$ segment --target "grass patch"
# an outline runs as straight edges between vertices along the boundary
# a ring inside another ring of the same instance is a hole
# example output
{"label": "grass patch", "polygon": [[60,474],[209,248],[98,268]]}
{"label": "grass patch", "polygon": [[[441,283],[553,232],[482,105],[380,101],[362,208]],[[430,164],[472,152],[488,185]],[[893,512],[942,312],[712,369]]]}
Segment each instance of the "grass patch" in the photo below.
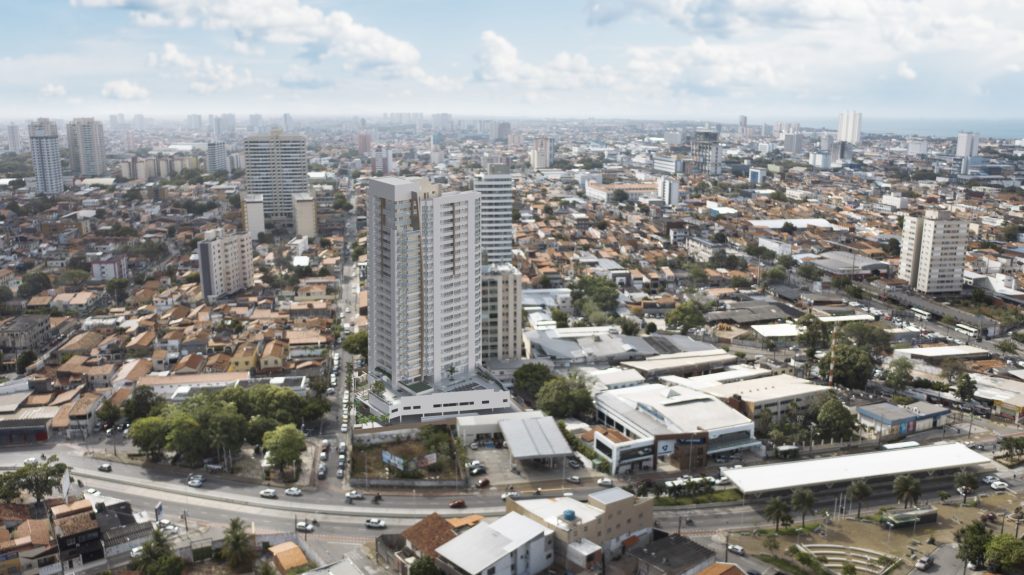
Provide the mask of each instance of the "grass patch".
{"label": "grass patch", "polygon": [[711,503],[716,503],[733,502],[742,500],[742,494],[736,489],[726,489],[696,496],[682,496],[678,497],[660,496],[655,498],[655,506],[670,506],[689,505]]}
{"label": "grass patch", "polygon": [[[459,479],[459,446],[452,440],[449,428],[445,426],[426,426],[421,429],[418,437],[411,437],[390,443],[374,445],[352,445],[352,476],[379,479]],[[382,454],[385,450],[408,463],[405,471],[384,465]],[[414,469],[411,463],[430,453],[437,454],[437,462],[426,467]]]}

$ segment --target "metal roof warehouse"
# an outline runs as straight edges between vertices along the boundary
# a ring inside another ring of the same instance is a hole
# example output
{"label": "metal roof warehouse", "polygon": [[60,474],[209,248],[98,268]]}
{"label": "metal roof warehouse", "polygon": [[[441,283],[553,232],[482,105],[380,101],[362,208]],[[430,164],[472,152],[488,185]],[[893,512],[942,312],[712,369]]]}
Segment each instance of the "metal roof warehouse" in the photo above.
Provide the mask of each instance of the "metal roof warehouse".
{"label": "metal roof warehouse", "polygon": [[868,480],[877,478],[961,468],[991,463],[988,458],[959,443],[950,443],[920,447],[825,458],[722,470],[724,475],[729,478],[744,495],[751,495],[796,489],[800,487],[841,485],[860,478]]}

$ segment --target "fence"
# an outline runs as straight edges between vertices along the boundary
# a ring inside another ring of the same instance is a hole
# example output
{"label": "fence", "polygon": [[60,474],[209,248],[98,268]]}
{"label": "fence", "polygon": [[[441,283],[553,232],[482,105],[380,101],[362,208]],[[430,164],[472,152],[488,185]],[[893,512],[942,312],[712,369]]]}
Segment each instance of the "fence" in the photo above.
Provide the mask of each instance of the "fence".
{"label": "fence", "polygon": [[425,489],[440,488],[463,489],[468,487],[468,479],[442,480],[414,479],[385,479],[363,478],[352,476],[350,482],[353,487],[361,487],[365,489],[375,488],[394,489]]}

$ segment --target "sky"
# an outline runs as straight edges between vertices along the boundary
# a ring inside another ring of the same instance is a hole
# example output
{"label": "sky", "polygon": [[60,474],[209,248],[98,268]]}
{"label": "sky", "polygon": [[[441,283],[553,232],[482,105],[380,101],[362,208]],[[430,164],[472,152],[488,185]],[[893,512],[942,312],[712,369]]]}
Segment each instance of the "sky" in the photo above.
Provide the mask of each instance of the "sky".
{"label": "sky", "polygon": [[732,121],[744,113],[752,123],[801,118],[833,118],[845,108],[861,111],[868,126],[871,118],[1021,118],[1021,96],[1024,92],[1024,2],[1015,0],[107,0],[4,1],[5,40],[0,59],[0,118],[141,113],[161,117],[222,112],[346,116],[398,112],[446,112],[461,116],[638,118]]}

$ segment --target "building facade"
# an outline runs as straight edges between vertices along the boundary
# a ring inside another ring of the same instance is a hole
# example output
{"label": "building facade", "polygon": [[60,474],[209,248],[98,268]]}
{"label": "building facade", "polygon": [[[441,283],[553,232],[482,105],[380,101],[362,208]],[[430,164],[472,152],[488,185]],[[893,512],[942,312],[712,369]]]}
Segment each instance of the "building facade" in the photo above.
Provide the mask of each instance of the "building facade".
{"label": "building facade", "polygon": [[515,360],[522,358],[522,274],[510,263],[505,264],[485,265],[481,273],[482,293],[482,359]]}
{"label": "building facade", "polygon": [[846,142],[855,145],[859,144],[861,140],[861,121],[862,113],[854,111],[846,111],[839,114],[837,133],[837,140],[841,142]]}
{"label": "building facade", "polygon": [[265,215],[262,195],[253,195],[245,192],[242,199],[243,210],[242,211],[244,228],[251,239],[256,240],[261,233],[265,232],[266,228],[265,223]]}
{"label": "building facade", "polygon": [[57,125],[47,118],[40,118],[29,124],[29,134],[31,154],[36,178],[36,189],[38,193],[47,194],[61,194],[64,189]]}
{"label": "building facade", "polygon": [[201,284],[204,297],[208,300],[215,300],[220,297],[247,289],[254,285],[253,255],[251,239],[247,234],[235,233],[227,233],[222,227],[205,233],[204,241],[200,241],[198,246]]}
{"label": "building facade", "polygon": [[719,134],[717,130],[705,128],[696,130],[694,135],[693,154],[695,158],[695,168],[697,173],[707,175],[716,176],[721,173],[721,162],[719,145]]}
{"label": "building facade", "polygon": [[315,199],[312,194],[305,193],[293,196],[294,208],[293,206],[295,236],[314,238],[318,236],[317,215],[317,208]]}
{"label": "building facade", "polygon": [[905,217],[898,277],[908,283],[911,289],[924,293],[953,293],[962,291],[965,252],[968,238],[966,222],[956,219],[947,210],[926,210],[923,215]]}
{"label": "building facade", "polygon": [[228,156],[225,143],[218,141],[212,141],[207,143],[206,160],[206,168],[208,173],[225,172],[229,172]]}
{"label": "building facade", "polygon": [[99,176],[104,174],[106,170],[105,163],[105,144],[102,124],[92,118],[76,118],[67,124],[67,136],[72,174],[76,176]]}
{"label": "building facade", "polygon": [[533,142],[533,147],[529,153],[531,166],[534,170],[549,169],[554,161],[554,149],[555,147],[553,139],[546,137],[538,137]]}
{"label": "building facade", "polygon": [[412,386],[413,392],[422,392],[422,386],[444,389],[446,383],[466,379],[474,374],[481,361],[481,272],[480,193],[472,191],[442,193],[438,187],[422,179],[387,178],[371,179],[367,194],[367,212],[369,356],[368,373],[395,389],[397,385]]}
{"label": "building facade", "polygon": [[512,218],[513,200],[513,181],[507,166],[500,164],[493,164],[488,167],[488,171],[474,176],[473,188],[481,195],[481,241],[486,263],[496,264],[512,262],[513,226]]}
{"label": "building facade", "polygon": [[267,224],[289,227],[293,226],[294,208],[293,196],[307,193],[309,189],[308,176],[308,164],[306,152],[306,138],[300,135],[286,134],[276,130],[268,134],[250,136],[244,139],[245,163],[245,182],[247,195],[259,195],[263,196],[264,218]]}

